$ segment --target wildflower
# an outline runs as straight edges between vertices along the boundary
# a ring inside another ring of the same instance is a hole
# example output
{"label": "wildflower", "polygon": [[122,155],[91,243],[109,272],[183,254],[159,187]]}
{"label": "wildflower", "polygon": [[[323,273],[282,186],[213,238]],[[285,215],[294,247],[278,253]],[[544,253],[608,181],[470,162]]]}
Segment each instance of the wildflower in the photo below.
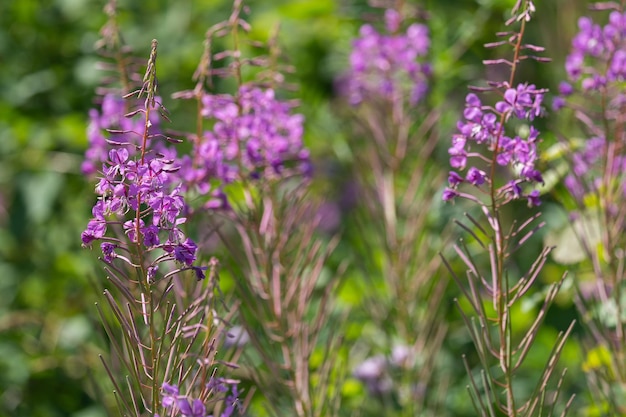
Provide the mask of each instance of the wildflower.
{"label": "wildflower", "polygon": [[171,385],[167,383],[163,383],[162,388],[163,392],[162,399],[162,403],[164,407],[169,408],[177,403],[177,399],[179,392],[178,386],[174,385]]}
{"label": "wildflower", "polygon": [[453,171],[450,171],[449,174],[448,178],[449,186],[451,187],[455,187],[464,181],[464,179],[457,173]]}
{"label": "wildflower", "polygon": [[[249,85],[242,85],[236,96],[226,94],[220,95],[205,94],[202,98],[202,116],[212,121],[212,129],[204,133],[203,137],[194,144],[194,148],[191,155],[180,158],[180,170],[177,174],[182,183],[179,193],[192,190],[208,197],[203,207],[212,210],[221,210],[230,208],[222,186],[240,180],[251,180],[283,178],[294,175],[311,175],[309,151],[303,145],[303,116],[292,112],[293,104],[276,99],[274,90],[261,88]],[[180,204],[172,200],[173,208],[180,208]]]}
{"label": "wildflower", "polygon": [[[121,146],[126,150],[134,154],[137,148],[137,139],[144,133],[145,125],[143,120],[126,117],[127,109],[127,101],[114,94],[107,94],[102,99],[100,111],[96,109],[90,110],[89,115],[90,120],[87,131],[87,136],[89,144],[81,170],[86,175],[92,175],[97,172],[102,163],[106,162],[112,145]],[[154,135],[160,132],[160,121],[159,112],[151,112],[150,125],[150,134]],[[128,132],[135,132],[135,135],[128,135]]]}
{"label": "wildflower", "polygon": [[[566,61],[565,67],[568,79],[559,84],[559,96],[554,99],[553,107],[559,110],[569,104],[566,99],[572,96],[581,96],[590,103],[596,103],[604,109],[601,116],[605,123],[598,123],[594,126],[593,121],[597,119],[596,114],[584,120],[592,133],[581,148],[574,151],[571,155],[572,172],[565,178],[564,185],[578,202],[582,204],[585,193],[598,191],[598,180],[609,173],[622,188],[626,187],[626,181],[622,174],[626,157],[619,147],[613,148],[616,152],[606,161],[607,143],[616,139],[604,137],[613,129],[605,131],[607,126],[619,123],[626,97],[623,92],[623,83],[626,78],[626,12],[612,11],[606,24],[601,26],[588,17],[580,17],[578,24],[579,31],[573,39],[571,49]],[[602,169],[602,164],[607,164],[606,170]]]}
{"label": "wildflower", "polygon": [[442,197],[443,201],[448,201],[452,200],[459,195],[459,193],[453,189],[447,188],[446,188],[443,193],[443,195]]}
{"label": "wildflower", "polygon": [[[133,146],[124,146],[131,143],[134,136],[134,132],[116,133],[119,146],[108,150],[106,159],[103,163],[101,175],[95,190],[99,197],[92,210],[93,215],[81,237],[84,246],[89,246],[93,241],[104,239],[109,223],[117,223],[129,212],[133,214],[133,218],[121,222],[130,243],[136,244],[141,242],[147,251],[162,247],[160,234],[168,236],[167,244],[161,248],[171,254],[173,259],[190,268],[196,257],[197,246],[190,238],[185,237],[179,226],[187,221],[183,215],[186,205],[181,193],[182,187],[174,184],[180,179],[175,174],[176,170],[171,161],[161,153],[155,154],[147,151],[142,158]],[[101,245],[104,262],[111,263],[117,256],[114,251],[118,246],[104,241]],[[125,119],[112,115],[113,109],[118,109],[116,102],[109,98],[104,103],[111,107],[103,111],[109,118],[105,122],[115,121],[122,124]],[[149,266],[147,279],[151,283],[155,278],[157,265]],[[200,267],[195,272],[198,278],[203,277],[203,271]]]}
{"label": "wildflower", "polygon": [[388,393],[392,388],[393,383],[387,374],[388,361],[384,355],[377,355],[366,359],[354,369],[353,376],[362,382],[367,386],[369,392],[373,394],[381,394]]}
{"label": "wildflower", "polygon": [[[530,122],[543,113],[542,103],[545,90],[538,90],[533,84],[520,84],[513,88],[503,82],[503,100],[498,101],[493,108],[482,104],[480,98],[474,93],[469,93],[466,97],[466,104],[462,119],[457,124],[458,132],[452,136],[452,145],[448,150],[450,157],[450,166],[459,171],[465,170],[469,161],[477,158],[488,161],[491,157],[480,154],[481,149],[496,153],[493,160],[497,165],[513,167],[518,178],[527,183],[542,183],[543,179],[540,171],[536,169],[537,152],[536,145],[540,131],[530,125],[528,137],[524,138],[517,136],[511,137],[507,136],[499,120],[507,121],[511,116]],[[450,201],[460,194],[455,191],[464,181],[476,187],[493,180],[486,172],[474,166],[469,166],[465,179],[455,171],[451,171],[448,178],[449,185],[442,197],[444,201]],[[524,194],[516,181],[515,192],[511,193],[511,185],[499,188],[498,195],[507,198],[527,197],[536,205],[538,194]]]}
{"label": "wildflower", "polygon": [[178,244],[173,248],[173,252],[175,260],[188,266],[190,266],[195,261],[196,257],[197,246],[191,239],[187,238],[184,242]]}
{"label": "wildflower", "polygon": [[[586,90],[602,90],[608,83],[625,80],[626,74],[626,52],[624,48],[624,42],[626,38],[625,24],[626,20],[626,12],[614,11],[610,13],[608,23],[603,27],[593,22],[591,18],[585,16],[580,18],[578,24],[579,31],[572,41],[572,49],[566,60],[565,69],[570,81],[581,85]],[[560,91],[561,96],[567,96],[573,92],[572,91]]]}
{"label": "wildflower", "polygon": [[209,267],[204,267],[192,266],[191,268],[193,271],[198,281],[202,280],[202,279],[206,278],[205,272],[208,268]]}
{"label": "wildflower", "polygon": [[528,202],[528,206],[531,207],[535,207],[540,205],[541,203],[539,190],[532,190],[527,196]]}
{"label": "wildflower", "polygon": [[116,247],[117,246],[109,242],[104,242],[102,243],[101,244],[101,249],[103,254],[103,258],[106,263],[111,263],[116,256],[115,252],[114,251]]}
{"label": "wildflower", "polygon": [[162,397],[161,404],[167,409],[176,407],[180,413],[181,417],[207,417],[206,413],[206,409],[202,401],[198,399],[191,399],[181,395],[180,396],[179,387],[175,385],[171,385],[167,383],[163,383],[162,388]]}
{"label": "wildflower", "polygon": [[177,404],[178,407],[183,417],[207,417],[206,413],[206,409],[202,401],[198,399],[194,399],[190,401],[186,398],[179,398]]}
{"label": "wildflower", "polygon": [[388,34],[382,34],[368,24],[362,26],[359,32],[359,37],[353,41],[353,47],[350,57],[350,72],[347,77],[348,81],[347,87],[350,104],[357,105],[370,97],[380,97],[386,100],[390,100],[400,97],[408,97],[409,103],[413,106],[423,99],[427,90],[427,80],[430,74],[430,66],[426,63],[419,62],[418,58],[425,56],[428,51],[430,44],[429,34],[426,26],[416,23],[409,26],[405,33],[398,33],[402,19],[400,14],[394,10],[386,10],[385,16],[386,27]]}
{"label": "wildflower", "polygon": [[95,240],[101,239],[105,235],[106,229],[106,222],[104,219],[96,218],[91,220],[90,220],[85,231],[82,232],[81,237],[84,246],[88,246]]}
{"label": "wildflower", "polygon": [[484,184],[485,180],[487,176],[485,172],[474,167],[471,167],[468,171],[467,175],[466,180],[470,183],[477,186]]}
{"label": "wildflower", "polygon": [[504,100],[496,103],[495,107],[498,112],[506,115],[506,120],[511,114],[515,115],[518,119],[527,119],[531,122],[537,116],[541,114],[541,105],[543,97],[543,90],[537,90],[534,85],[520,84],[515,88],[507,88],[504,94]]}

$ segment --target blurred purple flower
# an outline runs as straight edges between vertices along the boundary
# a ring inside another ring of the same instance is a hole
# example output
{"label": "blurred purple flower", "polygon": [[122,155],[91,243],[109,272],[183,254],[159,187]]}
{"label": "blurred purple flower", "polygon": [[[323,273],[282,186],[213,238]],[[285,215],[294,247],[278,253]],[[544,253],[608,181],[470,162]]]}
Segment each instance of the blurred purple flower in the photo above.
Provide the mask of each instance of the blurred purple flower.
{"label": "blurred purple flower", "polygon": [[203,137],[196,143],[191,156],[179,159],[181,168],[178,175],[182,180],[182,191],[192,189],[203,195],[210,195],[210,199],[204,206],[209,209],[229,209],[229,204],[220,186],[239,180],[279,178],[296,174],[307,175],[310,171],[309,153],[303,143],[303,127],[304,119],[302,115],[292,113],[293,104],[276,99],[273,89],[263,89],[248,85],[242,85],[236,96],[226,95],[205,95],[202,99],[203,106],[202,115],[213,122],[212,129],[204,133]]}
{"label": "blurred purple flower", "polygon": [[[144,134],[145,124],[143,120],[126,117],[127,109],[127,101],[113,94],[107,94],[102,99],[100,110],[92,109],[88,112],[90,121],[87,130],[88,148],[85,153],[85,159],[81,168],[82,173],[86,175],[94,175],[106,160],[112,146],[122,147],[133,155],[136,151],[139,138]],[[152,111],[151,116],[151,125],[149,133],[153,135],[160,132],[160,119],[158,111]]]}
{"label": "blurred purple flower", "polygon": [[190,400],[186,398],[178,398],[177,405],[183,417],[207,417],[206,413],[206,409],[202,401],[198,399],[194,399]]}
{"label": "blurred purple flower", "polygon": [[[213,415],[207,415],[205,406],[202,400],[179,394],[179,386],[163,383],[162,388],[162,403],[163,407],[174,411],[174,415],[182,417],[213,417]],[[234,380],[227,380],[223,378],[212,377],[207,385],[207,388],[215,399],[224,399],[225,408],[219,417],[231,417],[236,409],[239,398],[239,394],[237,386],[238,381]],[[228,394],[224,398],[223,394]]]}
{"label": "blurred purple flower", "polygon": [[171,385],[167,383],[163,383],[162,388],[163,392],[162,397],[162,403],[164,407],[168,408],[176,404],[179,393],[178,385]]}
{"label": "blurred purple flower", "polygon": [[[579,31],[573,39],[571,51],[566,60],[565,68],[570,82],[580,84],[584,90],[602,90],[607,83],[624,81],[626,77],[626,12],[612,11],[609,16],[609,22],[604,26],[594,23],[590,17],[585,16],[580,18],[578,22]],[[567,97],[572,91],[563,91],[560,87],[560,94]]]}
{"label": "blurred purple flower", "polygon": [[601,116],[594,113],[585,113],[578,107],[574,108],[582,121],[588,126],[591,138],[587,139],[583,147],[573,152],[570,157],[572,172],[565,178],[564,183],[569,192],[579,203],[583,203],[586,193],[598,191],[598,184],[605,175],[611,175],[613,181],[624,189],[626,182],[623,174],[625,166],[626,154],[620,146],[614,147],[609,143],[620,139],[611,137],[603,137],[614,130],[614,124],[620,124],[626,99],[623,86],[626,76],[626,12],[612,11],[606,24],[602,26],[596,23],[589,17],[580,17],[578,24],[579,31],[573,39],[571,49],[565,64],[568,80],[561,83],[559,87],[559,97],[555,98],[553,106],[557,111],[569,104],[564,98],[575,95],[572,100],[573,106],[579,98],[589,102],[588,109],[594,104],[603,109]]}
{"label": "blurred purple flower", "polygon": [[368,24],[362,26],[359,33],[359,37],[353,41],[353,47],[350,57],[350,70],[346,76],[347,84],[347,94],[351,104],[356,105],[370,98],[380,97],[386,100],[394,100],[408,98],[410,105],[415,105],[422,100],[427,91],[428,81],[431,71],[429,63],[420,62],[418,58],[423,57],[427,54],[430,44],[428,28],[420,24],[413,24],[408,27],[405,33],[399,33],[402,17],[397,11],[389,9],[385,13],[385,18],[387,34],[381,34],[372,26]]}

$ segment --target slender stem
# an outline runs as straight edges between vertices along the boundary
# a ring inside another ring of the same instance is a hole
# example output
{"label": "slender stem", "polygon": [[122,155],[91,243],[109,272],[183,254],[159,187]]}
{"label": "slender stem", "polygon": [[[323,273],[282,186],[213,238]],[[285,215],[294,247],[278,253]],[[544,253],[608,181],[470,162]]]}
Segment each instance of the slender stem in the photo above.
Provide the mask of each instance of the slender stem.
{"label": "slender stem", "polygon": [[[506,251],[505,237],[499,207],[496,184],[492,180],[490,188],[490,202],[491,214],[494,220],[495,230],[496,272],[496,286],[494,290],[496,298],[496,319],[498,323],[499,343],[500,347],[499,352],[500,366],[504,375],[504,379],[507,413],[511,417],[518,416],[513,387],[513,360],[511,339],[512,335],[512,325],[509,304],[510,292],[508,278],[505,273],[504,266]],[[527,20],[523,19],[514,47],[514,55],[511,66],[508,87],[512,88],[520,55],[522,41]],[[500,117],[500,126],[497,135],[491,162],[491,178],[496,178],[497,159],[500,149],[500,140],[504,132],[504,127],[509,113],[502,113]]]}
{"label": "slender stem", "polygon": [[[159,338],[156,331],[155,322],[156,307],[152,287],[152,283],[147,280],[146,262],[140,236],[141,208],[142,201],[141,196],[141,192],[137,192],[137,206],[135,216],[135,236],[140,269],[138,280],[142,289],[143,294],[147,296],[147,310],[145,304],[142,307],[142,314],[147,314],[146,320],[149,327],[149,334],[150,340],[149,347],[151,355],[151,374],[149,377],[151,380],[152,393],[151,413],[156,413],[160,404],[159,397],[158,369],[159,365],[158,349],[156,348]],[[156,87],[156,71],[157,41],[153,39],[151,47],[151,52],[144,78],[144,85],[140,93],[144,92],[146,95],[144,110],[144,129],[142,137],[141,156],[140,163],[144,166],[150,135],[149,130],[151,126],[150,117],[152,109],[155,105]],[[141,300],[143,304],[146,300]]]}

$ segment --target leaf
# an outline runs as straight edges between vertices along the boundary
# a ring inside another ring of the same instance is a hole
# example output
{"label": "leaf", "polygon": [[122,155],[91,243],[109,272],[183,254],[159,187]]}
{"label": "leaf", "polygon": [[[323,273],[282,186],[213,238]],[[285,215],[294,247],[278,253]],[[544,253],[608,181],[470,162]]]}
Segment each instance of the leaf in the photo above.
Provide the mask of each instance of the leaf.
{"label": "leaf", "polygon": [[596,248],[601,241],[600,223],[596,213],[588,213],[580,216],[570,224],[559,230],[555,230],[547,233],[544,242],[546,246],[556,246],[552,253],[553,259],[558,263],[566,265],[578,263],[583,261],[588,258],[580,241],[580,237],[584,238],[586,244],[588,248]]}
{"label": "leaf", "polygon": [[48,172],[29,175],[21,180],[20,185],[21,191],[25,202],[28,219],[34,223],[40,223],[49,218],[55,201],[63,185],[64,179],[60,174]]}

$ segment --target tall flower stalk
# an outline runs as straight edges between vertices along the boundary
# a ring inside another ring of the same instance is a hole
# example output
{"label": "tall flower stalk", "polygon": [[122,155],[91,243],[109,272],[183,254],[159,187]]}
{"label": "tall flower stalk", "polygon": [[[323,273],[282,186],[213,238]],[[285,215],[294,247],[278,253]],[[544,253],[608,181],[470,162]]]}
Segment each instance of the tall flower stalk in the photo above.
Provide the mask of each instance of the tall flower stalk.
{"label": "tall flower stalk", "polygon": [[589,378],[596,410],[614,415],[623,415],[626,411],[626,280],[624,272],[626,241],[623,231],[626,224],[626,145],[626,102],[623,89],[626,76],[626,18],[625,3],[600,3],[595,8],[609,11],[607,23],[603,26],[586,15],[578,20],[579,31],[572,40],[572,46],[565,65],[568,80],[561,83],[554,107],[566,117],[576,120],[584,138],[563,140],[563,144],[568,151],[565,156],[571,170],[564,180],[568,194],[564,204],[569,208],[573,229],[579,243],[579,249],[562,261],[569,263],[580,262],[578,307],[588,333],[586,342],[587,356],[584,368]]}
{"label": "tall flower stalk", "polygon": [[[372,398],[364,408],[390,415],[436,415],[443,402],[441,397],[443,380],[437,369],[438,356],[446,331],[441,316],[441,302],[446,285],[446,281],[436,279],[440,265],[437,255],[441,236],[431,232],[430,215],[443,174],[432,159],[437,137],[436,125],[439,113],[429,109],[426,100],[431,69],[427,57],[430,41],[427,25],[407,20],[408,10],[398,2],[398,8],[387,8],[384,13],[384,29],[371,24],[363,25],[352,45],[349,70],[344,78],[345,97],[351,106],[354,131],[349,143],[354,159],[357,199],[355,236],[348,235],[355,249],[355,265],[373,291],[365,291],[364,313],[380,330],[375,341],[362,336],[354,352],[368,352],[368,356],[353,368],[353,376],[362,382]],[[425,114],[416,119],[415,114]]]}
{"label": "tall flower stalk", "polygon": [[[279,99],[277,90],[283,76],[279,73],[277,45],[272,40],[269,56],[248,58],[244,55],[246,34],[251,28],[244,18],[243,2],[235,0],[230,18],[208,29],[204,55],[197,73],[195,90],[176,93],[176,97],[197,100],[197,131],[191,135],[194,147],[180,172],[186,189],[198,197],[192,211],[194,217],[208,214],[227,251],[224,261],[236,282],[238,305],[237,321],[243,326],[248,343],[243,348],[244,370],[267,401],[261,403],[272,414],[305,417],[336,415],[339,393],[330,389],[341,377],[341,367],[336,363],[339,330],[329,331],[328,322],[333,312],[331,295],[338,281],[333,277],[322,283],[323,276],[329,273],[326,263],[338,239],[324,239],[317,234],[319,219],[317,204],[312,202],[308,189],[311,168],[308,151],[303,143],[303,116],[294,112],[294,103]],[[213,92],[213,77],[230,78],[238,87],[233,94]],[[219,41],[229,44],[231,49],[215,52],[211,49]],[[248,81],[250,68],[262,69],[254,81]],[[321,362],[312,360],[320,355],[324,358]],[[212,67],[215,61],[223,65],[219,68]]]}
{"label": "tall flower stalk", "polygon": [[[87,163],[83,167],[86,173],[92,173],[98,163],[103,164],[96,174],[99,179],[95,189],[98,199],[92,211],[93,215],[81,237],[84,246],[90,247],[100,241],[101,257],[110,287],[104,290],[105,307],[97,306],[112,349],[112,359],[102,361],[113,383],[118,412],[122,415],[142,416],[146,414],[175,416],[206,415],[208,410],[224,410],[223,416],[231,415],[238,400],[236,381],[220,379],[216,373],[218,336],[226,327],[218,314],[217,284],[218,264],[213,258],[207,266],[197,265],[197,244],[184,231],[186,203],[176,174],[179,168],[166,154],[176,154],[171,146],[176,141],[160,132],[159,120],[168,118],[157,94],[157,43],[155,39],[140,87],[122,97],[107,89],[101,112],[92,111],[89,131],[91,147],[87,153]],[[119,67],[125,68],[126,59],[119,54],[108,54],[119,60]],[[126,68],[122,76],[123,88],[128,88]],[[105,36],[120,39],[114,32],[105,31]],[[108,6],[112,19],[114,2]],[[105,43],[121,49],[118,43]],[[117,28],[109,23],[108,28]]]}
{"label": "tall flower stalk", "polygon": [[[535,7],[531,0],[516,2],[507,25],[515,30],[499,34],[504,40],[486,45],[490,48],[509,44],[513,49],[513,58],[486,61],[486,65],[505,65],[510,71],[507,81],[489,82],[487,88],[475,88],[466,98],[466,107],[449,151],[452,169],[448,178],[449,186],[443,193],[443,200],[465,199],[478,206],[485,217],[486,223],[467,213],[467,223],[457,222],[475,241],[478,249],[485,250],[491,269],[483,271],[471,246],[464,242],[453,248],[467,268],[465,282],[456,274],[448,261],[443,259],[467,299],[474,318],[462,313],[476,348],[481,367],[480,378],[474,377],[466,359],[470,382],[469,390],[476,411],[481,415],[493,416],[502,414],[512,416],[556,415],[559,390],[564,374],[558,379],[555,392],[547,392],[548,381],[555,374],[557,362],[573,324],[559,334],[540,377],[534,383],[533,391],[524,397],[516,386],[516,376],[522,369],[550,305],[557,294],[564,278],[550,287],[536,317],[528,328],[519,328],[514,321],[514,309],[533,291],[542,268],[552,248],[545,248],[531,265],[519,268],[524,272],[516,278],[512,268],[512,256],[544,223],[535,224],[540,215],[530,213],[524,218],[507,223],[503,207],[523,198],[531,208],[540,204],[538,184],[544,183],[541,172],[537,169],[539,133],[531,123],[543,113],[542,102],[546,90],[527,83],[515,83],[520,63],[527,58],[544,60],[533,55],[544,50],[540,46],[524,44],[523,38]],[[497,98],[495,104],[489,105],[477,94],[488,93]],[[565,415],[571,403],[572,398],[565,404],[561,415]],[[484,294],[490,296],[490,303],[485,303]]]}

